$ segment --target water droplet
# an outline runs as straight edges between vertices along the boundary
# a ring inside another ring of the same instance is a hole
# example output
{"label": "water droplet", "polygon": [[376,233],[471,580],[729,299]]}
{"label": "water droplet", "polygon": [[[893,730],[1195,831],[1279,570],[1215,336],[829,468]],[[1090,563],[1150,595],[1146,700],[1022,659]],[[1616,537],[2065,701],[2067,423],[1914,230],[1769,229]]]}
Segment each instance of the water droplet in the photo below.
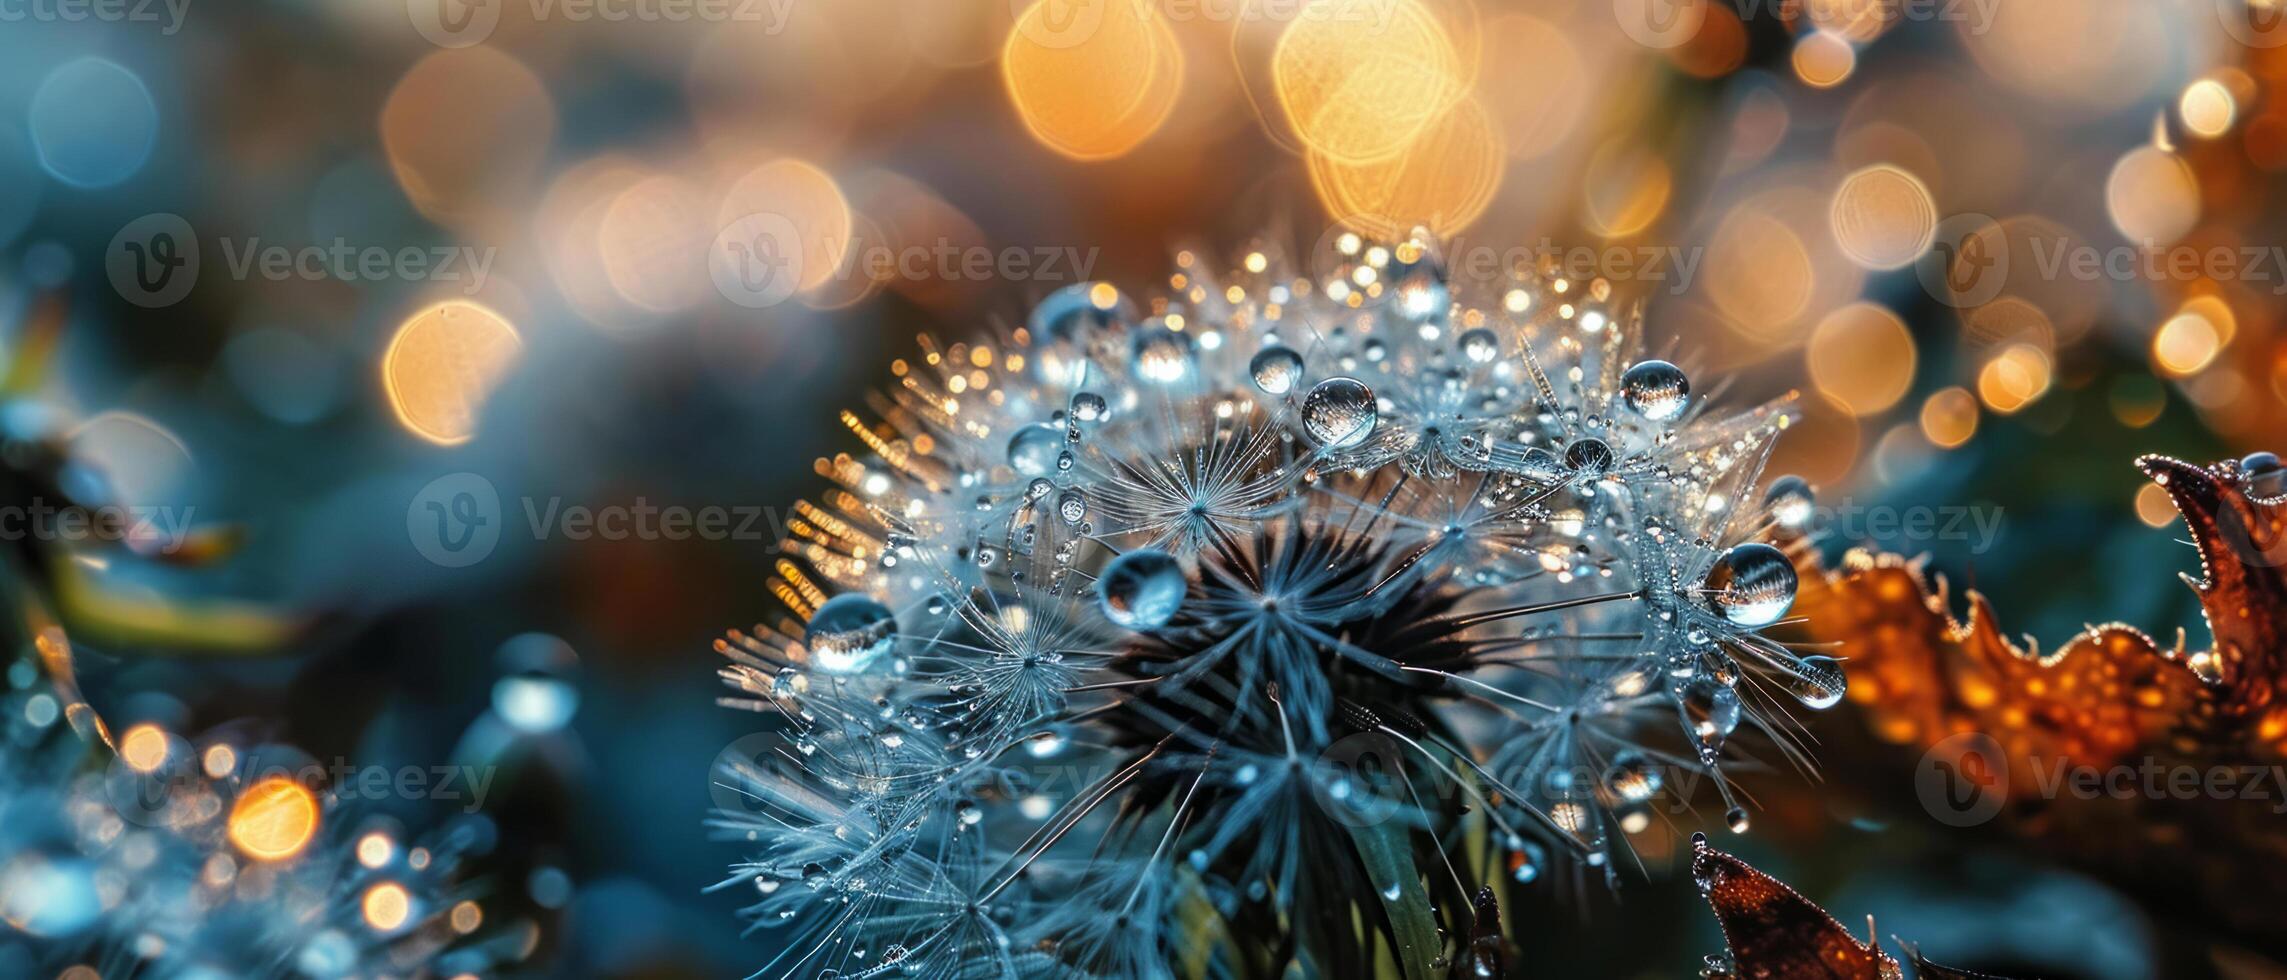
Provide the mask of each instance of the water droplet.
{"label": "water droplet", "polygon": [[1786,685],[1790,694],[1807,707],[1817,711],[1831,708],[1842,700],[1847,690],[1846,676],[1835,658],[1819,655],[1809,655],[1788,666]]}
{"label": "water droplet", "polygon": [[894,646],[897,625],[894,616],[888,608],[868,595],[861,593],[845,593],[828,601],[815,612],[808,623],[805,643],[817,668],[828,673],[851,674],[862,672]]}
{"label": "water droplet", "polygon": [[1809,527],[1815,514],[1815,496],[1807,481],[1796,475],[1783,475],[1772,482],[1764,497],[1765,508],[1780,525],[1792,531],[1801,532]]}
{"label": "water droplet", "polygon": [[1305,400],[1302,412],[1303,427],[1311,437],[1329,449],[1349,449],[1364,443],[1373,431],[1378,419],[1378,410],[1374,392],[1365,384],[1353,378],[1335,377],[1320,382],[1312,388]]}
{"label": "water droplet", "polygon": [[1150,383],[1171,384],[1185,380],[1192,370],[1193,342],[1190,337],[1158,324],[1140,329],[1131,340],[1131,369],[1138,378]]}
{"label": "water droplet", "polygon": [[1057,502],[1058,514],[1062,521],[1069,525],[1077,525],[1085,518],[1088,506],[1084,492],[1076,488],[1064,490],[1058,497]]}
{"label": "water droplet", "polygon": [[797,698],[809,690],[809,682],[807,676],[793,666],[781,670],[773,677],[771,685],[771,694],[778,699],[792,699]]}
{"label": "water droplet", "polygon": [[1180,563],[1166,552],[1148,548],[1131,551],[1116,558],[1107,565],[1098,582],[1100,604],[1107,618],[1120,627],[1139,631],[1155,629],[1169,621],[1181,606],[1188,583]]}
{"label": "water droplet", "polygon": [[1442,320],[1452,304],[1444,270],[1426,249],[1421,249],[1413,262],[1393,261],[1391,272],[1392,290],[1395,300],[1389,308],[1399,316],[1415,324]]}
{"label": "water droplet", "polygon": [[1731,623],[1751,629],[1770,625],[1782,619],[1791,607],[1798,587],[1797,573],[1785,554],[1771,545],[1759,542],[1747,542],[1733,547],[1716,564],[1709,574],[1706,586],[1712,593],[1713,606]]}
{"label": "water droplet", "polygon": [[1061,431],[1056,426],[1045,424],[1032,424],[1018,429],[1012,436],[1008,444],[1007,454],[1010,465],[1018,474],[1028,477],[1041,477],[1053,471],[1057,454],[1062,450],[1063,440]]}
{"label": "water droplet", "polygon": [[1609,445],[1599,438],[1584,437],[1567,445],[1564,458],[1566,465],[1575,472],[1594,475],[1603,473],[1613,462],[1614,454]]}
{"label": "water droplet", "polygon": [[1620,379],[1623,401],[1632,411],[1652,421],[1663,422],[1675,420],[1685,412],[1689,402],[1689,382],[1684,372],[1674,364],[1663,360],[1651,359],[1637,363],[1626,370]]}
{"label": "water droplet", "polygon": [[1069,401],[1068,408],[1071,419],[1081,423],[1094,423],[1102,421],[1109,416],[1109,405],[1102,395],[1092,392],[1082,391],[1074,394]]}
{"label": "water droplet", "polygon": [[2270,452],[2256,452],[2243,457],[2239,463],[2245,482],[2246,492],[2253,496],[2269,498],[2287,491],[2287,465],[2283,465],[2280,456]]}
{"label": "water droplet", "polygon": [[1299,380],[1303,369],[1303,360],[1299,354],[1284,346],[1273,345],[1264,348],[1251,359],[1249,368],[1254,384],[1263,392],[1273,395],[1283,395],[1290,391]]}
{"label": "water droplet", "polygon": [[1733,807],[1725,814],[1726,824],[1733,833],[1744,833],[1749,829],[1750,823],[1747,811],[1742,807]]}
{"label": "water droplet", "polygon": [[1678,695],[1679,704],[1694,737],[1707,752],[1719,751],[1727,737],[1736,729],[1741,717],[1741,707],[1736,690],[1711,678],[1699,677],[1688,683]]}
{"label": "water droplet", "polygon": [[1490,363],[1499,356],[1500,348],[1498,337],[1490,328],[1474,328],[1463,333],[1460,338],[1460,348],[1469,361],[1480,364]]}
{"label": "water droplet", "polygon": [[1662,784],[1662,776],[1658,768],[1640,753],[1624,752],[1615,758],[1603,777],[1605,786],[1612,795],[1625,802],[1638,803],[1648,800],[1657,793]]}

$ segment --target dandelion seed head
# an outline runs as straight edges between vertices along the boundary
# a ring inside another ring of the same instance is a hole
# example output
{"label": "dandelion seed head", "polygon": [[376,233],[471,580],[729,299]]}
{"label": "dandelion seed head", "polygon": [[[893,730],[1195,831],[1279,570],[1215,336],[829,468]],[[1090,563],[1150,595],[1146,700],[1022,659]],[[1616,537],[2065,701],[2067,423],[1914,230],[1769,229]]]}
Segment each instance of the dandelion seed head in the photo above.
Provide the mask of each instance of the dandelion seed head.
{"label": "dandelion seed head", "polygon": [[1214,918],[1220,937],[1263,937],[1307,968],[1367,939],[1320,934],[1327,923],[1388,933],[1407,914],[1466,937],[1478,887],[1531,888],[1565,868],[1615,879],[1630,838],[1669,824],[1661,805],[1696,785],[1739,814],[1725,770],[1741,728],[1793,755],[1790,705],[1821,709],[1842,696],[1841,670],[1761,632],[1784,622],[1796,585],[1782,543],[1800,540],[1808,487],[1756,492],[1765,461],[1793,411],[1786,401],[1727,410],[1673,361],[1645,355],[1642,311],[1616,303],[1611,284],[1525,268],[1491,283],[1453,283],[1427,237],[1386,244],[1343,236],[1332,267],[1299,275],[1273,246],[1250,247],[1226,269],[1187,251],[1165,297],[1140,298],[1099,282],[1052,293],[1020,327],[988,340],[922,341],[867,418],[844,415],[862,450],[819,462],[833,489],[799,511],[769,591],[782,610],[721,640],[728,703],[775,717],[773,749],[725,764],[716,831],[750,850],[720,887],[752,889],[756,927],[786,931],[763,975],[1162,976],[1196,935],[1169,932],[1179,906]]}

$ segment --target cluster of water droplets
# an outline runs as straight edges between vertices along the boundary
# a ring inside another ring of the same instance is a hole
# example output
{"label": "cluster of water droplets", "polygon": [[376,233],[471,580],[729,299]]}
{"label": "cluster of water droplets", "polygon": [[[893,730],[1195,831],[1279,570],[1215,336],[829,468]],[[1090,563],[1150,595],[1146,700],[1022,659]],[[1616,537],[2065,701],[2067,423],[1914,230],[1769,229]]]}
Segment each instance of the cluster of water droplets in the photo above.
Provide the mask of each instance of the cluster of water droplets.
{"label": "cluster of water droplets", "polygon": [[[1607,284],[1524,267],[1483,282],[1454,283],[1425,239],[1384,246],[1341,235],[1324,256],[1252,251],[1220,270],[1185,252],[1162,292],[1144,303],[1103,282],[1058,290],[1004,338],[939,345],[897,362],[880,422],[844,417],[866,451],[821,462],[836,488],[801,509],[771,589],[788,611],[720,641],[729,705],[781,716],[785,741],[726,760],[716,829],[754,851],[725,884],[753,886],[757,922],[798,924],[766,972],[821,976],[1152,975],[1184,940],[1141,911],[1192,898],[1229,921],[1307,901],[1387,902],[1396,919],[1425,883],[1443,930],[1477,875],[1522,887],[1556,867],[1605,869],[1632,835],[1666,831],[1692,785],[1719,798],[1733,831],[1748,825],[1724,769],[1742,727],[1789,754],[1788,707],[1831,707],[1845,690],[1838,664],[1763,634],[1786,620],[1798,586],[1791,554],[1812,518],[1810,487],[1793,477],[1758,486],[1771,446],[1793,416],[1784,402],[1718,413],[1682,366],[1644,350],[1640,317]],[[1352,833],[1386,819],[1444,837],[1470,813],[1499,869],[1361,867],[1374,895],[1312,896],[1295,831]],[[1391,753],[1403,794],[1359,775],[1358,753]]]}

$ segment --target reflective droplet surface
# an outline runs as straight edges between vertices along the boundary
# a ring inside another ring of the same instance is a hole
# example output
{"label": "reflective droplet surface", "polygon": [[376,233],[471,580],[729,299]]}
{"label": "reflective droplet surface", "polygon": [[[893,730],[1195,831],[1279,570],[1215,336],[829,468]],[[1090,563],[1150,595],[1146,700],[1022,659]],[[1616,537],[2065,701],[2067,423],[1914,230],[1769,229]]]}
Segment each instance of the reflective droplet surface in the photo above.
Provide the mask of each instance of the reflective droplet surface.
{"label": "reflective droplet surface", "polygon": [[1728,827],[1733,833],[1744,833],[1749,829],[1750,823],[1747,811],[1741,807],[1733,807],[1727,811],[1725,819]]}
{"label": "reflective droplet surface", "polygon": [[1662,776],[1658,768],[1643,755],[1635,752],[1625,752],[1615,757],[1604,776],[1605,788],[1615,797],[1625,802],[1642,803],[1657,793],[1662,784]]}
{"label": "reflective droplet surface", "polygon": [[2255,452],[2240,459],[2240,466],[2245,482],[2246,492],[2252,496],[2269,498],[2287,492],[2287,464],[2283,464],[2279,456],[2270,452]]}
{"label": "reflective droplet surface", "polygon": [[1288,393],[1301,378],[1304,362],[1299,354],[1287,347],[1272,344],[1255,355],[1250,363],[1249,370],[1256,388],[1268,394],[1281,395]]}
{"label": "reflective droplet surface", "polygon": [[1083,491],[1074,488],[1065,490],[1058,496],[1057,509],[1060,519],[1068,525],[1077,525],[1086,517],[1088,504]]}
{"label": "reflective droplet surface", "polygon": [[1779,525],[1795,532],[1801,532],[1808,529],[1815,515],[1815,495],[1807,481],[1796,475],[1784,475],[1773,481],[1764,496],[1765,508]]}
{"label": "reflective droplet surface", "polygon": [[1803,657],[1799,662],[1787,668],[1786,686],[1790,694],[1807,707],[1817,711],[1831,708],[1843,699],[1847,688],[1846,677],[1838,661],[1828,656],[1812,655]]}
{"label": "reflective droplet surface", "polygon": [[1733,624],[1749,628],[1760,628],[1778,622],[1790,609],[1798,588],[1797,574],[1790,560],[1777,548],[1761,542],[1748,542],[1735,546],[1720,559],[1710,573],[1706,585],[1712,594],[1711,600],[1717,611]]}
{"label": "reflective droplet surface", "polygon": [[1493,362],[1500,354],[1500,345],[1497,335],[1489,328],[1474,328],[1463,333],[1460,338],[1460,348],[1466,358],[1472,363],[1483,364]]}
{"label": "reflective droplet surface", "polygon": [[1063,433],[1055,426],[1044,424],[1035,424],[1022,427],[1011,436],[1007,451],[1009,464],[1019,475],[1029,477],[1042,477],[1054,471],[1058,453],[1062,451],[1064,440]]}
{"label": "reflective droplet surface", "polygon": [[1131,341],[1131,370],[1139,379],[1156,384],[1173,384],[1184,380],[1192,373],[1193,341],[1189,336],[1154,324],[1139,330]]}
{"label": "reflective droplet surface", "polygon": [[891,611],[880,602],[863,593],[845,593],[829,600],[814,613],[808,624],[805,639],[813,664],[821,671],[837,674],[853,674],[863,672],[894,647],[897,624]]}
{"label": "reflective droplet surface", "polygon": [[1451,308],[1452,301],[1444,270],[1426,251],[1420,251],[1413,261],[1393,260],[1390,271],[1393,285],[1391,310],[1405,320],[1416,324],[1442,320]]}
{"label": "reflective droplet surface", "polygon": [[1609,445],[1602,440],[1592,437],[1584,437],[1573,442],[1566,447],[1564,460],[1568,467],[1575,472],[1592,475],[1604,473],[1614,461],[1614,454]]}
{"label": "reflective droplet surface", "polygon": [[1181,606],[1187,586],[1185,574],[1179,562],[1164,551],[1146,548],[1131,551],[1116,558],[1106,566],[1098,581],[1099,603],[1106,617],[1116,625],[1138,631],[1156,629],[1169,621]]}
{"label": "reflective droplet surface", "polygon": [[1349,449],[1364,443],[1371,435],[1378,420],[1377,402],[1373,391],[1361,381],[1345,377],[1334,377],[1320,382],[1311,389],[1303,404],[1302,419],[1305,430],[1313,439],[1329,449]]}
{"label": "reflective droplet surface", "polygon": [[1689,382],[1684,372],[1671,362],[1653,359],[1639,362],[1625,371],[1621,378],[1621,393],[1624,402],[1630,410],[1649,420],[1663,422],[1676,420],[1686,411],[1689,401]]}
{"label": "reflective droplet surface", "polygon": [[1082,391],[1074,394],[1069,401],[1068,410],[1071,418],[1080,423],[1096,423],[1104,420],[1109,415],[1109,407],[1103,395],[1092,392]]}
{"label": "reflective droplet surface", "polygon": [[1718,751],[1740,722],[1741,707],[1736,691],[1729,686],[1709,678],[1701,677],[1688,683],[1679,694],[1679,702],[1691,733],[1705,751]]}

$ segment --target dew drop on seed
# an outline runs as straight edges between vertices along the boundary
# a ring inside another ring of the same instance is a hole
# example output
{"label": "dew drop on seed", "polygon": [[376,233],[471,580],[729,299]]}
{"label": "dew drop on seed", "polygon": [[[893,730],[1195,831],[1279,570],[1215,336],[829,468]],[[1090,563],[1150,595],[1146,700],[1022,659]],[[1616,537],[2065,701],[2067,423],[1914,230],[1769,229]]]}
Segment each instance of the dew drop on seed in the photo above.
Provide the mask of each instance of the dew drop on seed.
{"label": "dew drop on seed", "polygon": [[1807,531],[1815,514],[1815,495],[1807,481],[1796,475],[1783,475],[1772,482],[1764,497],[1764,507],[1779,525],[1795,532]]}
{"label": "dew drop on seed", "polygon": [[1673,421],[1683,414],[1689,404],[1689,382],[1684,372],[1674,364],[1663,360],[1652,359],[1639,362],[1626,370],[1620,379],[1622,399],[1629,409],[1649,420],[1660,422]]}
{"label": "dew drop on seed", "polygon": [[1110,561],[1098,581],[1099,600],[1106,617],[1116,625],[1138,631],[1156,629],[1170,620],[1181,606],[1187,586],[1185,574],[1179,562],[1164,551],[1146,548],[1128,552]]}
{"label": "dew drop on seed", "polygon": [[1362,444],[1372,433],[1378,419],[1378,410],[1375,395],[1367,385],[1355,379],[1336,376],[1320,382],[1311,389],[1304,402],[1302,413],[1303,427],[1311,437],[1329,449],[1348,449]]}
{"label": "dew drop on seed", "polygon": [[1032,424],[1018,429],[1011,437],[1007,448],[1008,462],[1018,474],[1028,477],[1043,477],[1053,471],[1058,452],[1062,451],[1063,441],[1062,433],[1056,426],[1045,424]]}
{"label": "dew drop on seed", "polygon": [[1748,542],[1734,546],[1715,564],[1705,586],[1711,591],[1714,607],[1732,624],[1753,629],[1771,625],[1784,617],[1794,601],[1798,585],[1797,574],[1790,560],[1777,548],[1761,542]]}
{"label": "dew drop on seed", "polygon": [[1475,328],[1464,332],[1460,338],[1460,347],[1466,358],[1472,363],[1483,364],[1489,363],[1496,359],[1501,351],[1497,335],[1490,328]]}
{"label": "dew drop on seed", "polygon": [[1299,354],[1286,346],[1273,345],[1264,348],[1250,361],[1249,370],[1256,388],[1267,394],[1283,395],[1290,391],[1299,380],[1303,369],[1303,361]]}
{"label": "dew drop on seed", "polygon": [[835,597],[819,607],[808,623],[805,640],[813,662],[819,670],[835,674],[852,674],[862,672],[893,647],[897,624],[891,611],[880,602],[863,593],[847,593]]}

